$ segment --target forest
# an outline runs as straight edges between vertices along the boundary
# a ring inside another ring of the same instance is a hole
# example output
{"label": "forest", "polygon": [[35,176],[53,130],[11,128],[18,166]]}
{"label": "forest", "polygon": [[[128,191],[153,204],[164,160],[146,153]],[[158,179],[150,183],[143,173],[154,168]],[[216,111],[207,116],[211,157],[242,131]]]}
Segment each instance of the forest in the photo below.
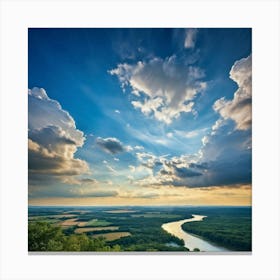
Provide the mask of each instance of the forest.
{"label": "forest", "polygon": [[223,246],[234,251],[252,251],[251,236],[251,208],[246,207],[238,209],[236,208],[226,208],[221,211],[217,211],[220,209],[213,209],[207,212],[207,218],[202,222],[185,223],[182,227],[185,231],[202,237],[206,240],[213,242],[218,245]]}

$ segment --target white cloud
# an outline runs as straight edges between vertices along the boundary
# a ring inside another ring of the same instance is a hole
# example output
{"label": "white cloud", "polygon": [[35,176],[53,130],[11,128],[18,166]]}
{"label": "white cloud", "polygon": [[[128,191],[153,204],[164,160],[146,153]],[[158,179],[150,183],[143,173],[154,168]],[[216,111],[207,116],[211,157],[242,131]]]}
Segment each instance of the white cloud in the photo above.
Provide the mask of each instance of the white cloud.
{"label": "white cloud", "polygon": [[28,89],[28,127],[30,131],[34,129],[39,130],[51,126],[57,127],[61,129],[65,135],[67,137],[74,140],[79,146],[83,145],[84,141],[84,133],[77,129],[74,120],[67,111],[63,110],[60,104],[56,100],[50,99],[44,89],[35,87],[32,90]]}
{"label": "white cloud", "polygon": [[247,57],[235,62],[230,72],[230,78],[238,84],[238,88],[234,95],[233,100],[227,100],[223,97],[215,102],[213,108],[225,119],[232,119],[236,124],[236,129],[241,130],[246,130],[251,127],[252,119],[252,91],[251,87],[252,77],[252,60],[251,55]]}
{"label": "white cloud", "polygon": [[251,134],[249,130],[245,131],[241,130],[233,130],[233,123],[228,123],[224,120],[219,119],[212,127],[212,130],[202,138],[202,147],[197,154],[189,155],[183,155],[179,157],[160,156],[156,156],[150,153],[135,153],[141,164],[152,171],[144,177],[138,178],[135,183],[145,187],[152,186],[157,187],[162,185],[171,186],[200,187],[206,187],[216,185],[228,185],[246,183],[250,183],[251,179]]}
{"label": "white cloud", "polygon": [[152,160],[156,159],[156,156],[151,153],[143,152],[137,152],[136,155],[137,159],[141,161],[144,159],[154,159]]}
{"label": "white cloud", "polygon": [[103,161],[104,164],[109,171],[115,174],[118,174],[118,172],[111,166],[105,161],[106,162]]}
{"label": "white cloud", "polygon": [[192,138],[197,136],[200,135],[200,134],[205,132],[208,128],[201,128],[203,129],[198,129],[190,131],[187,131],[175,130],[175,134],[181,137],[186,138]]}
{"label": "white cloud", "polygon": [[[179,157],[159,156],[142,151],[137,151],[135,154],[140,164],[139,166],[130,166],[130,171],[133,172],[134,184],[148,187],[169,186],[203,187],[250,183],[251,181],[251,130],[249,129],[251,125],[251,57],[249,57],[238,61],[234,64],[230,72],[230,77],[237,83],[239,87],[232,100],[227,101],[223,99],[215,103],[214,108],[220,114],[220,118],[213,124],[211,128],[205,128],[189,131],[179,131],[175,130],[172,135],[169,131],[166,138],[167,139],[178,136],[188,138],[202,136],[202,147],[196,154],[190,155],[183,155]],[[139,89],[142,99],[135,100],[134,106],[139,107],[144,114],[151,115],[159,119],[157,114],[163,112],[163,108],[167,109],[171,107],[171,102],[167,105],[166,101],[170,96],[163,91],[165,82],[163,79],[158,79],[157,73],[162,73],[159,66],[155,67],[148,64],[147,73],[142,73],[147,65],[143,63],[140,64],[140,70],[135,69],[130,73],[125,72],[126,77],[121,81]],[[155,144],[155,138],[139,135],[139,132],[135,131],[134,135],[148,142],[152,139]],[[153,80],[152,72],[152,68],[158,83],[161,81],[162,85],[157,87],[155,81],[150,81],[149,76]],[[185,98],[190,101],[195,96],[194,91],[189,91]],[[172,71],[168,69],[170,75],[176,78],[176,71]],[[193,71],[195,77],[199,77],[199,72]],[[131,66],[127,66],[126,70],[128,69],[132,70]],[[139,172],[144,169],[150,172]],[[234,123],[226,120],[232,119]]]}
{"label": "white cloud", "polygon": [[136,168],[135,166],[131,165],[128,166],[131,172],[135,172]]}
{"label": "white cloud", "polygon": [[129,145],[127,145],[126,148],[127,151],[129,152],[133,151],[133,147]]}
{"label": "white cloud", "polygon": [[174,55],[165,59],[156,57],[146,62],[139,61],[137,64],[131,65],[125,63],[119,64],[117,68],[109,71],[110,74],[117,75],[122,87],[131,86],[131,95],[135,98],[131,103],[136,108],[140,110],[145,116],[153,116],[160,121],[169,124],[175,119],[179,118],[182,113],[194,113],[194,99],[200,92],[204,91],[206,87],[206,83],[202,81],[204,74],[200,68],[191,65],[187,65]]}
{"label": "white cloud", "polygon": [[83,146],[85,138],[83,132],[76,128],[75,122],[68,112],[62,109],[61,105],[55,100],[49,98],[45,90],[37,88],[33,88],[32,90],[28,90],[28,138],[29,160],[29,183],[31,184],[37,180],[51,180],[55,178],[64,181],[75,181],[75,179],[68,177],[88,173],[89,168],[86,162],[80,159],[74,157],[78,148]]}
{"label": "white cloud", "polygon": [[133,148],[136,150],[143,150],[145,148],[142,146],[138,146],[138,145]]}
{"label": "white cloud", "polygon": [[127,178],[131,184],[133,183],[134,179],[135,178],[131,175],[128,175]]}
{"label": "white cloud", "polygon": [[187,29],[186,32],[184,44],[185,49],[186,48],[194,48],[195,44],[196,37],[197,33],[197,29],[189,28],[191,29]]}

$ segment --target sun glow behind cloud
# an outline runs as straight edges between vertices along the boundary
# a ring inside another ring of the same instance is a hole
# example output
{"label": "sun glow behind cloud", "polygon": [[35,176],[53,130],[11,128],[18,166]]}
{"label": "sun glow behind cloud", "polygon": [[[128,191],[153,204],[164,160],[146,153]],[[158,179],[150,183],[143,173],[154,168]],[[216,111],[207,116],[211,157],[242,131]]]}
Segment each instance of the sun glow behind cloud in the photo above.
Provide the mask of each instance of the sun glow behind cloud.
{"label": "sun glow behind cloud", "polygon": [[32,200],[32,205],[67,205],[88,206],[93,205],[100,206],[117,205],[122,206],[145,205],[229,205],[227,206],[236,205],[251,205],[251,185],[239,185],[229,187],[217,186],[217,187],[193,189],[185,188],[175,189],[171,187],[167,190],[151,190],[142,194],[136,193],[125,193],[115,196],[92,197],[52,198],[37,198]]}

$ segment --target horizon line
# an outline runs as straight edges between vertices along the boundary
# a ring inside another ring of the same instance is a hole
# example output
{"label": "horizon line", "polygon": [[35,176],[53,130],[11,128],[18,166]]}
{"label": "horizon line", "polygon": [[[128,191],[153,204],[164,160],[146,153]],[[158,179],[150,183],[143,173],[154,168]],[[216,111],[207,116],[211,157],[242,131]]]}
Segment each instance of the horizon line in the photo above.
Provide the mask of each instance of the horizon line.
{"label": "horizon line", "polygon": [[168,205],[165,204],[161,205],[28,205],[28,207],[252,207],[252,205]]}

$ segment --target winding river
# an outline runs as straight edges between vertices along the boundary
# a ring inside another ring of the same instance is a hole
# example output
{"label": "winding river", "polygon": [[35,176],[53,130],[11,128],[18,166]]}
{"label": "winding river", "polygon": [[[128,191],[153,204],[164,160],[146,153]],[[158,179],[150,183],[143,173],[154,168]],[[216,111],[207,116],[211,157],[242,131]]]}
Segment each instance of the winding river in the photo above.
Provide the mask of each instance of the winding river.
{"label": "winding river", "polygon": [[173,222],[166,223],[162,225],[162,228],[169,233],[176,236],[177,237],[184,240],[185,245],[183,245],[191,251],[195,248],[197,248],[201,251],[210,252],[223,252],[230,251],[226,249],[212,244],[198,237],[188,233],[183,230],[182,227],[183,224],[189,222],[199,221],[203,221],[203,218],[205,218],[208,216],[197,215],[193,215],[192,214],[193,218],[186,219]]}

